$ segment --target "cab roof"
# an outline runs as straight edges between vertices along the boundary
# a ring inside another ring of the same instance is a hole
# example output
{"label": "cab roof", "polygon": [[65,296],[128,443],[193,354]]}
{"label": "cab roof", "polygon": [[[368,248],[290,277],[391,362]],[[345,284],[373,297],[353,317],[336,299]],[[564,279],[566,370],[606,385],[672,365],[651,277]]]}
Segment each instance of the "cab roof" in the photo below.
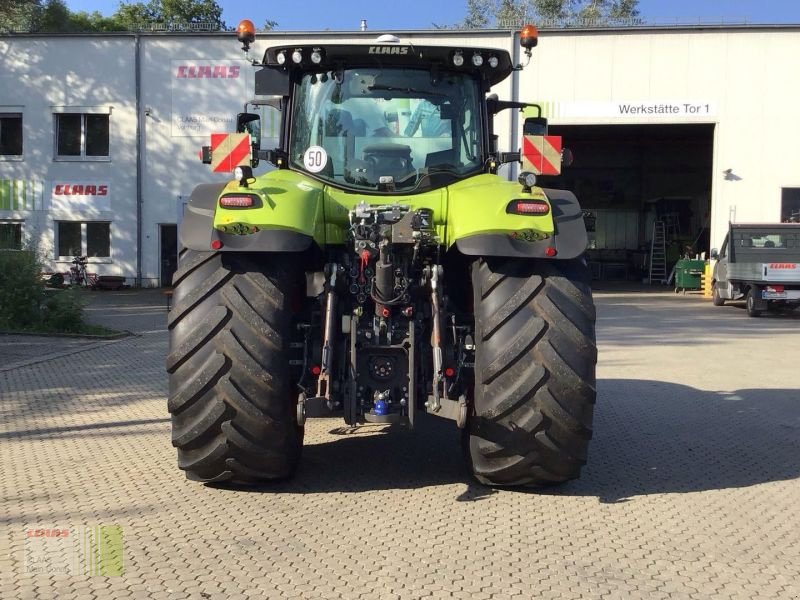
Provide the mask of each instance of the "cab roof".
{"label": "cab roof", "polygon": [[[288,72],[315,72],[348,68],[421,68],[425,69],[436,68],[452,72],[477,74],[491,87],[508,77],[514,69],[509,52],[498,49],[451,46],[423,46],[398,43],[376,43],[371,45],[311,44],[274,47],[267,49],[263,61],[263,66]],[[300,52],[300,62],[294,62],[293,56],[295,52]],[[481,65],[475,65],[472,59],[480,56]],[[318,54],[319,62],[312,62],[312,53]],[[463,60],[458,66],[458,54]],[[283,62],[278,58],[282,54]]]}

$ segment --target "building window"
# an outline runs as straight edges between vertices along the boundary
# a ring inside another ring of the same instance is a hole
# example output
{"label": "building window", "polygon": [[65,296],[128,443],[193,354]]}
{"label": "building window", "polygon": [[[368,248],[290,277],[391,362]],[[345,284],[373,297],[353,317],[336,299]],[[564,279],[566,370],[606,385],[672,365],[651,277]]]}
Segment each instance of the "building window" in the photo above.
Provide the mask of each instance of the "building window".
{"label": "building window", "polygon": [[110,223],[106,222],[91,222],[86,224],[86,254],[90,257],[110,257]]}
{"label": "building window", "polygon": [[18,157],[22,156],[22,114],[18,113],[4,113],[0,112],[0,157]]}
{"label": "building window", "polygon": [[22,222],[0,222],[0,250],[7,250],[9,249],[18,250],[22,249]]}
{"label": "building window", "polygon": [[57,225],[57,248],[59,257],[68,257],[85,255],[91,258],[110,258],[110,222],[81,222],[59,221]]}
{"label": "building window", "polygon": [[800,188],[782,188],[782,194],[781,217],[781,222],[789,222],[800,223]]}
{"label": "building window", "polygon": [[79,158],[109,158],[109,114],[57,113],[55,117],[56,137],[56,153],[58,158],[74,159]]}

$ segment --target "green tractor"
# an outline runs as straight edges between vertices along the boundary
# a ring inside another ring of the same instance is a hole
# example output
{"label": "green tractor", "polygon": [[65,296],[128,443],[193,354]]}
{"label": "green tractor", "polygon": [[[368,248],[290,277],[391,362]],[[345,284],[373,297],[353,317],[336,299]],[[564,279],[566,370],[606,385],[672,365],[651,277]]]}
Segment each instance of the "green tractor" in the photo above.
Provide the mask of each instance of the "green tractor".
{"label": "green tractor", "polygon": [[[253,135],[251,163],[237,168],[230,183],[197,185],[186,208],[180,232],[181,248],[169,321],[169,409],[179,466],[193,481],[250,484],[289,477],[299,464],[306,418],[339,416],[349,425],[380,423],[412,428],[423,413],[450,419],[462,430],[463,450],[474,476],[482,483],[500,486],[543,486],[576,478],[587,457],[595,398],[595,314],[585,253],[587,237],[580,207],[572,192],[536,187],[535,173],[523,172],[515,183],[496,174],[501,164],[522,160],[520,152],[499,152],[492,120],[499,111],[524,109],[534,105],[499,100],[488,91],[520,68],[503,49],[405,45],[386,35],[371,45],[307,44],[270,48],[256,65],[255,94],[281,114],[280,146],[262,151],[259,135]],[[258,132],[260,116],[243,112],[238,119],[239,131]],[[236,31],[246,53],[255,37],[251,23],[245,21]],[[519,38],[529,60],[538,36],[529,25]],[[547,124],[541,116],[525,119],[523,132],[542,132]],[[270,162],[276,168],[254,177],[258,159]]]}

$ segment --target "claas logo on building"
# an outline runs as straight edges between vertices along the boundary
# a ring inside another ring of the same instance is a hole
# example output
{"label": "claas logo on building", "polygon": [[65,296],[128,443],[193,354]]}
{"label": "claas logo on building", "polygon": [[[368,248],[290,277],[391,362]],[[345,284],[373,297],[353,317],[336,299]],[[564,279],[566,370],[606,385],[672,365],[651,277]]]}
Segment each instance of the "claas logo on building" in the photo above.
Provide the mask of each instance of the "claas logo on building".
{"label": "claas logo on building", "polygon": [[108,194],[108,185],[77,184],[57,184],[54,188],[53,193],[56,195],[62,195],[69,196],[73,195],[104,196]]}
{"label": "claas logo on building", "polygon": [[235,79],[240,77],[240,67],[236,65],[179,65],[176,70],[176,78],[183,79]]}

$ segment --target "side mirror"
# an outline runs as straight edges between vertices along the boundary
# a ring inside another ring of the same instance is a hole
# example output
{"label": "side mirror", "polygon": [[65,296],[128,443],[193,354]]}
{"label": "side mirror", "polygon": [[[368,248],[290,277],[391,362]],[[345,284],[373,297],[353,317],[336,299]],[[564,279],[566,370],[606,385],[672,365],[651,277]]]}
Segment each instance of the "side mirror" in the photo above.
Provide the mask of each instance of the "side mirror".
{"label": "side mirror", "polygon": [[246,132],[252,135],[254,127],[260,131],[260,115],[253,113],[238,113],[237,116],[236,133],[242,133]]}
{"label": "side mirror", "polygon": [[714,260],[718,260],[719,258],[719,254],[718,249],[714,248],[710,250],[710,258]]}
{"label": "side mirror", "polygon": [[252,149],[252,157],[251,164],[254,169],[260,163],[258,158],[261,142],[261,124],[259,115],[252,113],[238,113],[236,129],[237,133],[250,133]]}
{"label": "side mirror", "polygon": [[529,117],[524,120],[523,125],[523,135],[541,135],[543,136],[548,135],[548,122],[546,118],[541,116],[539,117]]}

